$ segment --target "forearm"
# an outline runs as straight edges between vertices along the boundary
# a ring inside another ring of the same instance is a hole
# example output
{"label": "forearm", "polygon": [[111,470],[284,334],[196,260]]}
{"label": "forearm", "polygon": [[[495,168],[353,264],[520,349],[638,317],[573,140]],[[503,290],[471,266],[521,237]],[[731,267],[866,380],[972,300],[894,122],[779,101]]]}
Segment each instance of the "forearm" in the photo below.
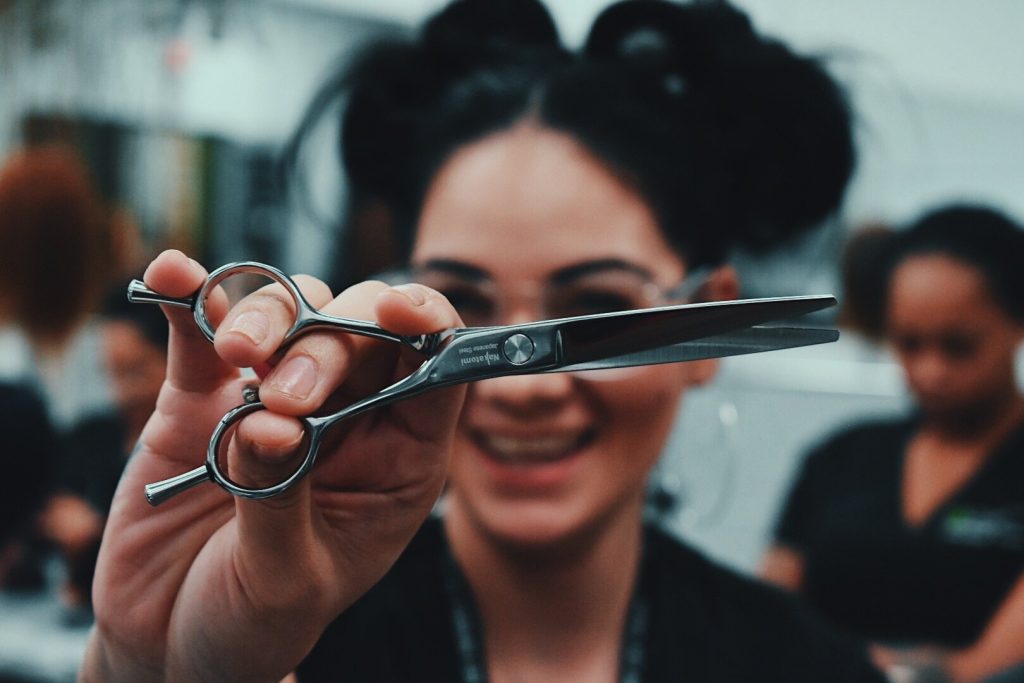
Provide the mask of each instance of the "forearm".
{"label": "forearm", "polygon": [[955,683],[979,683],[999,673],[1024,663],[1024,633],[1016,643],[1003,648],[974,646],[947,654],[944,658],[944,668]]}
{"label": "forearm", "polygon": [[804,560],[801,554],[794,549],[783,545],[773,545],[763,556],[757,573],[761,579],[790,591],[799,592],[803,582]]}
{"label": "forearm", "polygon": [[985,628],[978,640],[969,647],[949,653],[946,657],[946,669],[956,683],[974,683],[1017,665],[1024,664],[1024,575],[1021,575]]}

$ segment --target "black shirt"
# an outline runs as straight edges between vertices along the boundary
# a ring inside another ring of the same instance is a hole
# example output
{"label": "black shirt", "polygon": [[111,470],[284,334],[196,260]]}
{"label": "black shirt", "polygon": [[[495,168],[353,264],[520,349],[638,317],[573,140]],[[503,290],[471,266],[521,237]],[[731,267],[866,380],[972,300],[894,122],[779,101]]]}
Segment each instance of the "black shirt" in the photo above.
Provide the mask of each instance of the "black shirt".
{"label": "black shirt", "polygon": [[65,455],[60,467],[60,485],[64,490],[85,500],[99,513],[106,515],[109,511],[113,497],[127,461],[126,446],[126,430],[122,419],[116,413],[101,413],[84,418],[74,425],[65,436]]}
{"label": "black shirt", "polygon": [[811,605],[835,623],[873,640],[903,645],[928,644],[958,647],[974,642],[1024,569],[1024,425],[1019,426],[952,497],[940,505],[920,527],[910,527],[904,522],[901,492],[905,451],[917,425],[913,418],[896,422],[879,422],[853,428],[828,441],[807,457],[777,528],[777,541],[802,553],[805,561],[803,591]]}
{"label": "black shirt", "polygon": [[[867,662],[862,646],[823,627],[789,595],[724,570],[658,530],[648,529],[638,593],[646,596],[649,609],[641,650],[640,678],[645,682],[764,681],[884,681]],[[427,521],[390,573],[331,625],[298,671],[299,682],[340,681],[381,682],[386,681],[457,682],[465,679],[453,614],[450,572],[456,572],[439,520]]]}

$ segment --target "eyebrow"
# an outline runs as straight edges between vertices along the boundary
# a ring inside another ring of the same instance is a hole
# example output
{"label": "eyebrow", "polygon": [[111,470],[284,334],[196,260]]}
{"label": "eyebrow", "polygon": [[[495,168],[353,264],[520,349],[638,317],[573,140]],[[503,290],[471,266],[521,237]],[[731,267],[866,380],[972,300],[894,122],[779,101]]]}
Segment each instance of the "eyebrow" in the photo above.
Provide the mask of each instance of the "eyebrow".
{"label": "eyebrow", "polygon": [[547,279],[554,284],[562,284],[596,272],[611,271],[619,271],[632,272],[649,279],[653,277],[651,271],[638,264],[618,258],[604,258],[578,263],[557,270]]}
{"label": "eyebrow", "polygon": [[416,269],[428,269],[441,271],[470,280],[482,281],[492,279],[489,272],[481,268],[462,261],[451,259],[430,259],[421,264],[413,264]]}
{"label": "eyebrow", "polygon": [[[605,271],[617,271],[632,272],[646,278],[652,278],[652,273],[648,269],[638,264],[620,258],[603,258],[577,263],[558,269],[547,278],[551,284],[564,284],[584,276]],[[491,275],[487,270],[465,262],[454,259],[431,259],[421,264],[416,264],[416,268],[425,268],[438,270],[471,280],[479,281],[492,279]]]}

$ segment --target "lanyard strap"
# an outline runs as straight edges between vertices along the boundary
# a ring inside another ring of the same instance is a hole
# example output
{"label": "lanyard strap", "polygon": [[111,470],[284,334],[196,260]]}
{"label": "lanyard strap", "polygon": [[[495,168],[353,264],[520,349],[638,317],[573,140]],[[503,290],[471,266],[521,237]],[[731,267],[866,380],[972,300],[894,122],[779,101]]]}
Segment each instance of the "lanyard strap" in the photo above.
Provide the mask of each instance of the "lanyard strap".
{"label": "lanyard strap", "polygon": [[[446,553],[445,564],[445,587],[448,594],[457,649],[462,674],[461,683],[488,683],[487,670],[482,640],[482,629],[478,613],[473,605],[470,588],[450,553]],[[650,618],[650,604],[643,586],[645,582],[641,581],[630,605],[620,655],[619,683],[641,683],[646,651],[646,640]]]}

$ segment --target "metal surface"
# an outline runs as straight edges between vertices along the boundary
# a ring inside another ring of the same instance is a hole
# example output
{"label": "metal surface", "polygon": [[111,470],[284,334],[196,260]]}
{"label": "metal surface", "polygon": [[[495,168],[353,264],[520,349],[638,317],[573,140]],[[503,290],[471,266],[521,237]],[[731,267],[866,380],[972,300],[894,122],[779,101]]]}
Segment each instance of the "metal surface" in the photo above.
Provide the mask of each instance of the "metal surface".
{"label": "metal surface", "polygon": [[548,372],[570,372],[662,364],[750,354],[833,342],[839,338],[839,332],[831,329],[798,328],[788,327],[756,327],[715,335],[700,339],[656,348],[620,356],[559,367]]}

